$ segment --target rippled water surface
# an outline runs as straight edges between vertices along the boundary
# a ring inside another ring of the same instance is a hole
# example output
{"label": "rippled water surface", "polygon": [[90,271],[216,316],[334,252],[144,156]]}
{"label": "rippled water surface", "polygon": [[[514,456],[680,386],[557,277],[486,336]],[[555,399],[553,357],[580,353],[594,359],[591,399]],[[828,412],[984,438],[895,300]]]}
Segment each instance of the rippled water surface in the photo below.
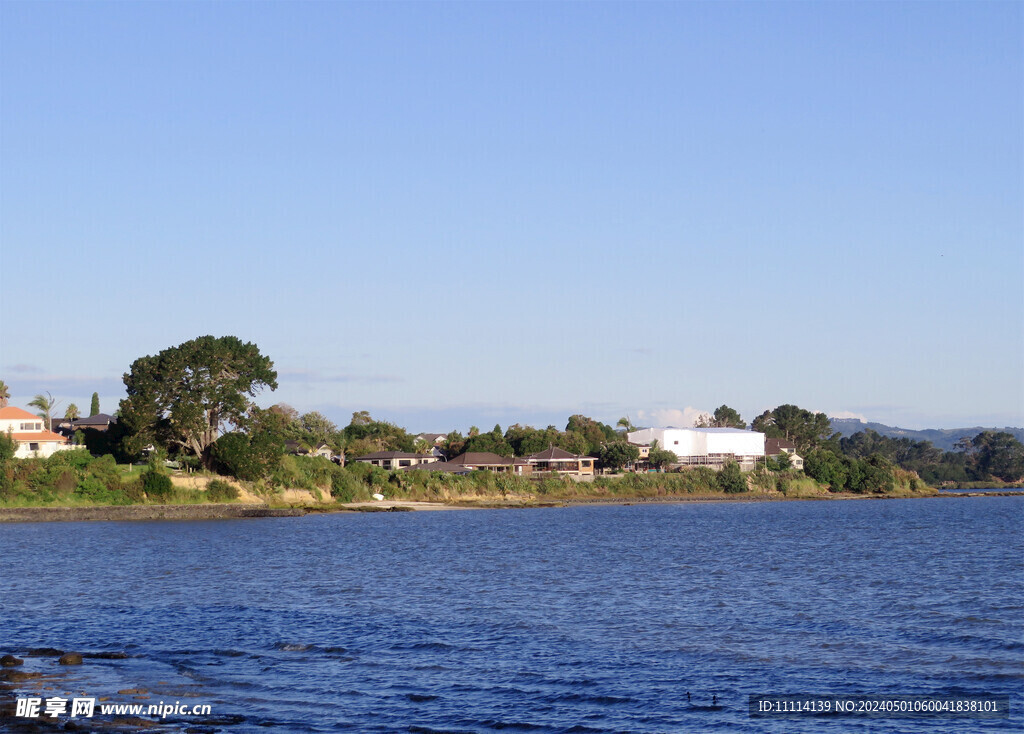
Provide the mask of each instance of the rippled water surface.
{"label": "rippled water surface", "polygon": [[[210,726],[225,731],[539,732],[838,731],[1021,730],[1024,699],[1024,502],[1014,496],[962,499],[655,505],[519,510],[330,515],[238,521],[118,523],[44,523],[0,526],[0,653],[41,647],[129,654],[124,660],[91,659],[68,673],[76,691],[115,699],[122,688],[145,688],[154,698],[208,701],[221,718]],[[750,720],[746,696],[757,693],[986,693],[1011,695],[1011,720],[959,722],[928,720]],[[53,667],[52,659],[28,658],[25,670]]]}

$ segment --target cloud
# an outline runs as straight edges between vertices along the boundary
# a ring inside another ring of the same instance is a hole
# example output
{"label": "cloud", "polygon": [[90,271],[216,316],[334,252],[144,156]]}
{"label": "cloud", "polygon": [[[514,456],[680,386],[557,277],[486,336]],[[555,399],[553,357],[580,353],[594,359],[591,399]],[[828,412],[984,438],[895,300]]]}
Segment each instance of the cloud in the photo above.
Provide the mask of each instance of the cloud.
{"label": "cloud", "polygon": [[849,411],[833,411],[831,412],[827,412],[830,418],[839,419],[856,419],[864,423],[868,422],[866,418],[863,414],[856,413]]}
{"label": "cloud", "polygon": [[393,375],[373,374],[369,375],[347,374],[326,375],[318,371],[302,369],[283,369],[278,371],[279,384],[288,383],[308,384],[313,383],[337,383],[360,384],[382,384],[403,382],[402,378]]}
{"label": "cloud", "polygon": [[20,364],[8,365],[5,368],[6,370],[17,374],[24,374],[28,375],[45,373],[44,372],[43,368],[35,365],[23,363],[18,363]]}
{"label": "cloud", "polygon": [[661,409],[636,411],[636,422],[655,427],[663,427],[672,426],[680,428],[692,427],[698,417],[708,412],[689,406],[683,409]]}

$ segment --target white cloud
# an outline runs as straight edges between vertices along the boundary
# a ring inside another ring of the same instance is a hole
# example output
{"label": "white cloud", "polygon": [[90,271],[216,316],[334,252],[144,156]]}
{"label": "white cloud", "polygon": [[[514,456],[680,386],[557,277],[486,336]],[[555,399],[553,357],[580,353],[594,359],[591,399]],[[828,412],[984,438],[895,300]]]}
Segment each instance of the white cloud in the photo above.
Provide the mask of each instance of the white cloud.
{"label": "white cloud", "polygon": [[865,423],[868,421],[864,415],[848,411],[835,411],[827,413],[831,418],[842,419],[856,419],[862,421],[860,422]]}
{"label": "white cloud", "polygon": [[683,409],[659,409],[647,411],[643,410],[636,411],[636,424],[654,427],[663,427],[672,426],[680,428],[692,427],[698,417],[708,412],[689,406]]}

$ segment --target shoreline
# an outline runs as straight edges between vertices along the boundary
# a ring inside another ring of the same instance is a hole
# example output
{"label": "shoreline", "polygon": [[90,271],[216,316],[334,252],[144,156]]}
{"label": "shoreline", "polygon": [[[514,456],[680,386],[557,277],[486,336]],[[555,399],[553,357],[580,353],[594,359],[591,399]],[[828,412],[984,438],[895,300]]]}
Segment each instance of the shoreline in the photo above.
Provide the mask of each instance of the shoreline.
{"label": "shoreline", "polygon": [[310,505],[290,507],[272,507],[266,504],[241,503],[170,505],[120,505],[81,507],[0,507],[0,524],[42,522],[124,521],[213,520],[282,517],[298,517],[321,514],[354,514],[366,512],[451,511],[490,509],[532,509],[595,506],[653,504],[729,503],[913,499],[948,499],[1006,496],[1024,497],[1024,492],[989,491],[920,495],[862,495],[848,494],[790,497],[783,495],[751,494],[723,495],[705,494],[646,497],[578,497],[528,501],[494,500],[474,500],[463,502],[439,502],[407,500]]}

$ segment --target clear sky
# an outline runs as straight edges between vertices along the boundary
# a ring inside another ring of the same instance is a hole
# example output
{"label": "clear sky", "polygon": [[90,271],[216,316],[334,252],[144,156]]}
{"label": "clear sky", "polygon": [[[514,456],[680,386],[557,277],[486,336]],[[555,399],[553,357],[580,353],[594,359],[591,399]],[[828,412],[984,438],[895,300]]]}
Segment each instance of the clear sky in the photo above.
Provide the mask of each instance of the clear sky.
{"label": "clear sky", "polygon": [[256,343],[278,368],[280,389],[259,399],[322,412],[343,425],[357,409],[422,432],[522,423],[563,425],[570,414],[677,426],[695,411],[730,404],[748,418],[782,403],[914,428],[1024,424],[1024,6],[1019,2],[621,3],[6,2],[0,8],[0,368],[18,406],[43,389],[86,410],[93,390],[110,413],[123,393],[120,378],[134,359],[204,334],[233,335]]}

